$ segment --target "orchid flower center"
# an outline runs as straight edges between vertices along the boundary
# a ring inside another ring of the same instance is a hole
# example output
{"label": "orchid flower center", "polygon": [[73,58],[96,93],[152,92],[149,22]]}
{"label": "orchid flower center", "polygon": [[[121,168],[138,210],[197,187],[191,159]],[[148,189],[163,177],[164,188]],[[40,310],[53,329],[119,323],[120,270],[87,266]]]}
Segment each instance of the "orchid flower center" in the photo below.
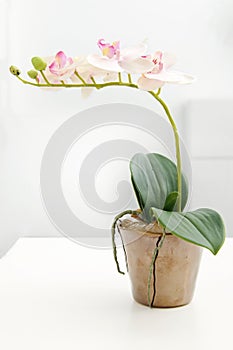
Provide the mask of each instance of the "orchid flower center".
{"label": "orchid flower center", "polygon": [[162,71],[163,69],[163,60],[162,62],[163,57],[163,53],[161,51],[157,51],[154,55],[152,59],[152,61],[154,64],[154,66],[151,72],[151,73],[156,74]]}
{"label": "orchid flower center", "polygon": [[119,59],[120,51],[120,41],[114,41],[111,45],[110,43],[106,43],[104,39],[100,39],[97,44],[100,49],[102,52],[103,56],[105,56],[111,59],[111,58],[115,57],[113,58]]}

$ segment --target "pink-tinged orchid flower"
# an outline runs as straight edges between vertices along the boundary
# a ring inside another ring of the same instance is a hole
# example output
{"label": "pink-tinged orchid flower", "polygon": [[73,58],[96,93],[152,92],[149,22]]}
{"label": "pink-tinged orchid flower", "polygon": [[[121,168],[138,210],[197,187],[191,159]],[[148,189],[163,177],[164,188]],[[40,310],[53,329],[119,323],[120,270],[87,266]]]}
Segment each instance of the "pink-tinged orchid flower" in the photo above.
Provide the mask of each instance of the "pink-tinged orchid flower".
{"label": "pink-tinged orchid flower", "polygon": [[103,56],[107,56],[109,58],[113,58],[116,54],[116,56],[119,55],[120,51],[120,42],[118,41],[116,41],[111,44],[105,42],[104,39],[100,39],[97,44],[100,49],[102,52]]}
{"label": "pink-tinged orchid flower", "polygon": [[89,63],[94,66],[109,72],[124,72],[135,74],[139,73],[140,74],[148,72],[149,70],[153,68],[153,62],[145,55],[147,47],[144,43],[142,43],[136,46],[123,49],[120,49],[120,42],[116,41],[111,44],[105,42],[102,38],[98,42],[98,46],[102,52],[102,56],[96,55],[89,55],[87,58]]}
{"label": "pink-tinged orchid flower", "polygon": [[146,91],[154,90],[161,87],[166,83],[182,84],[186,84],[191,83],[194,79],[194,77],[185,73],[169,69],[175,63],[175,59],[173,55],[159,51],[158,51],[153,55],[149,57],[153,63],[153,68],[149,71],[141,76],[138,80],[138,87],[143,90],[148,90]]}
{"label": "pink-tinged orchid flower", "polygon": [[[65,52],[60,51],[54,56],[45,57],[42,59],[46,62],[47,66],[44,72],[45,75],[47,79],[50,83],[57,84],[61,83],[61,81],[65,81],[69,79],[73,74],[75,70],[75,63],[73,59],[72,58],[68,58],[64,53]],[[43,77],[42,77],[40,73],[38,73],[38,79],[40,83],[45,83],[45,81]]]}
{"label": "pink-tinged orchid flower", "polygon": [[56,55],[53,61],[49,63],[48,69],[50,73],[52,76],[52,80],[59,80],[59,81],[68,79],[73,74],[75,70],[75,66],[74,62],[72,58],[65,55],[63,51],[59,51]]}

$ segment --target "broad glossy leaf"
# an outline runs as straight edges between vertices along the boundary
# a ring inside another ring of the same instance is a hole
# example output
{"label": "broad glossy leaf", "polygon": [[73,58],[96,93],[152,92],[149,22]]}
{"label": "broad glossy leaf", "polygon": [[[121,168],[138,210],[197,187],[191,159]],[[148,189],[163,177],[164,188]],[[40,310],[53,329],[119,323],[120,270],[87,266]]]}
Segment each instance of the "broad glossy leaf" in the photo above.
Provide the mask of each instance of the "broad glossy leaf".
{"label": "broad glossy leaf", "polygon": [[174,208],[176,204],[179,194],[178,192],[171,192],[167,197],[165,202],[164,209],[166,211],[172,211]]}
{"label": "broad glossy leaf", "polygon": [[215,211],[211,209],[204,208],[191,212],[184,213],[172,212],[163,211],[163,210],[155,208],[151,208],[151,211],[158,222],[165,228],[167,232],[170,232],[176,236],[187,241],[195,244],[209,249],[213,254],[217,254],[219,250],[224,242],[225,236],[225,229],[223,221],[220,215]]}
{"label": "broad glossy leaf", "polygon": [[[150,221],[150,216],[149,211],[152,206],[160,209],[165,209],[165,204],[169,197],[173,196],[171,193],[177,192],[177,169],[175,164],[171,160],[164,156],[156,153],[146,154],[142,154],[138,153],[133,157],[130,163],[131,179],[139,205],[143,212],[146,220]],[[188,189],[187,182],[184,176],[182,176],[182,211],[186,204],[188,196]],[[177,205],[175,204],[172,210],[177,211]]]}

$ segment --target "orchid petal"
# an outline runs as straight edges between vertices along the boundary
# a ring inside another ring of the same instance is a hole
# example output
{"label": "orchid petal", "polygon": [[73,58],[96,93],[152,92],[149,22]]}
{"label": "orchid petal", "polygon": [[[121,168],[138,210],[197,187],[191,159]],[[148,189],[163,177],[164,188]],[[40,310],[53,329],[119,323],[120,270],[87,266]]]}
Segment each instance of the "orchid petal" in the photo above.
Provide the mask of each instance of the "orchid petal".
{"label": "orchid petal", "polygon": [[101,39],[99,39],[97,43],[98,47],[102,50],[107,44],[103,38]]}
{"label": "orchid petal", "polygon": [[101,49],[103,55],[109,57],[107,58],[112,58],[116,54],[120,47],[120,42],[118,41],[113,42],[112,44],[108,43],[106,43],[104,39],[100,39],[97,43],[98,47]]}
{"label": "orchid petal", "polygon": [[117,81],[118,77],[118,74],[114,72],[107,72],[103,78],[103,81],[106,82]]}
{"label": "orchid petal", "polygon": [[139,57],[133,60],[127,59],[123,59],[122,61],[118,62],[122,69],[128,73],[136,74],[145,73],[149,71],[153,68],[154,64],[150,60],[146,58]]}
{"label": "orchid petal", "polygon": [[67,60],[67,63],[70,65],[72,65],[74,62],[72,58],[70,56]]}
{"label": "orchid petal", "polygon": [[102,51],[103,55],[108,57],[109,58],[115,57],[114,56],[115,50],[113,46],[108,46],[110,47],[106,47],[102,49]]}
{"label": "orchid petal", "polygon": [[82,84],[82,81],[78,78],[80,77],[77,77],[74,73],[70,78],[71,81],[75,84]]}
{"label": "orchid petal", "polygon": [[121,50],[121,57],[124,59],[129,58],[133,59],[138,57],[140,56],[144,56],[146,53],[147,49],[147,45],[143,42],[139,44],[138,45],[129,47]]}
{"label": "orchid petal", "polygon": [[56,70],[56,69],[54,70],[50,68],[50,75],[52,79],[55,79],[60,81],[63,80],[70,78],[72,74],[73,74],[75,70],[75,66],[73,64],[72,66],[63,68],[64,69]]}
{"label": "orchid petal", "polygon": [[163,53],[163,57],[162,59],[164,64],[164,68],[167,69],[174,65],[176,62],[176,56],[174,54],[166,52]]}
{"label": "orchid petal", "polygon": [[113,58],[111,59],[105,56],[101,57],[97,55],[89,55],[87,58],[88,62],[92,65],[96,67],[107,71],[116,72],[123,72],[123,70],[119,65],[117,60]]}
{"label": "orchid petal", "polygon": [[114,41],[112,44],[115,50],[119,50],[120,48],[120,41],[118,40],[119,41]]}
{"label": "orchid petal", "polygon": [[75,68],[76,67],[68,67],[70,68],[66,68],[64,71],[59,74],[58,79],[60,80],[64,80],[68,79],[74,74]]}
{"label": "orchid petal", "polygon": [[164,70],[157,74],[153,74],[151,73],[145,74],[145,77],[151,80],[158,80],[169,83],[181,84],[185,84],[192,83],[195,79],[194,77],[185,73],[176,71],[166,71]]}
{"label": "orchid petal", "polygon": [[[48,68],[47,70],[46,68],[44,75],[45,73],[45,75],[47,79],[50,83],[55,83],[53,84],[59,83],[58,77],[52,74],[51,73]],[[38,77],[38,79],[40,83],[44,84],[46,83],[44,79],[39,72]]]}
{"label": "orchid petal", "polygon": [[144,76],[142,76],[138,79],[137,84],[139,88],[139,89],[143,90],[150,91],[160,88],[164,85],[164,82],[157,80],[153,80],[149,79]]}
{"label": "orchid petal", "polygon": [[97,69],[97,68],[91,65],[90,65],[85,56],[74,57],[74,62],[76,69],[79,74],[84,73],[85,73],[94,69],[98,70]]}
{"label": "orchid petal", "polygon": [[62,51],[60,51],[56,54],[55,59],[59,66],[59,68],[63,68],[66,64],[67,60],[67,58],[64,52]]}
{"label": "orchid petal", "polygon": [[58,62],[54,61],[49,65],[49,69],[52,74],[56,74],[58,69],[57,63]]}
{"label": "orchid petal", "polygon": [[91,77],[103,77],[108,72],[104,70],[96,67],[90,64],[85,56],[74,57],[74,63],[77,71],[85,81]]}
{"label": "orchid petal", "polygon": [[[91,78],[90,80],[90,75],[87,71],[86,73],[80,74],[80,76],[85,82],[86,83],[92,83]],[[70,80],[74,83],[79,84],[83,84],[83,82],[77,75],[73,74],[70,78]]]}
{"label": "orchid petal", "polygon": [[156,51],[154,55],[153,56],[154,59],[160,61],[161,61],[163,56],[163,52],[161,51]]}

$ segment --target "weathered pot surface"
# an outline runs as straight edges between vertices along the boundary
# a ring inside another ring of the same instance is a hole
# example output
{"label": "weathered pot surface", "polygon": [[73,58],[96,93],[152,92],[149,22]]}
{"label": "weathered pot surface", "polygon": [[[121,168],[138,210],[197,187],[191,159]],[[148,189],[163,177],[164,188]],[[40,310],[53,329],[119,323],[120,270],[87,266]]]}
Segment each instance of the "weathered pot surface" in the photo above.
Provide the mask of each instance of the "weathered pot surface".
{"label": "weathered pot surface", "polygon": [[[195,287],[195,284],[201,257],[202,249],[195,245],[187,242],[171,234],[166,234],[166,236],[155,263],[155,285],[152,277],[152,286],[150,294],[150,300],[152,300],[154,290],[153,286],[155,286],[155,296],[152,307],[175,307],[188,304],[192,299]],[[155,247],[158,239],[162,233],[162,228],[156,224],[146,224],[140,220],[130,219],[125,219],[120,222],[119,227],[122,238],[125,246],[132,289],[134,299],[141,304],[148,305],[148,281],[149,271]]]}

